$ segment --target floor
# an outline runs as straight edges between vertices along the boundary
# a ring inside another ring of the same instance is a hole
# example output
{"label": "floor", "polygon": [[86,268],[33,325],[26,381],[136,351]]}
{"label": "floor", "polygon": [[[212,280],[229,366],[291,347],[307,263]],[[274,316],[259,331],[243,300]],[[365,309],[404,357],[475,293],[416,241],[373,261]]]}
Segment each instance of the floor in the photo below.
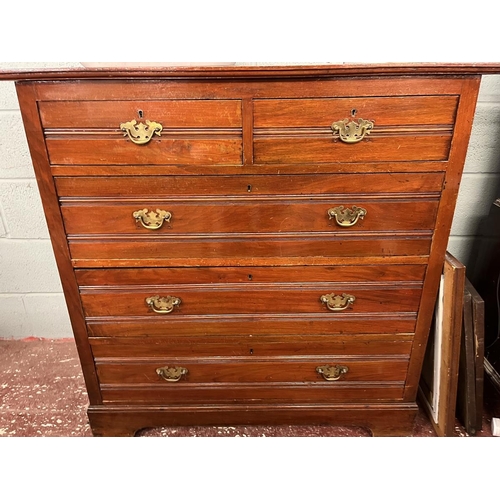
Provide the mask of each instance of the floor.
{"label": "floor", "polygon": [[[2,373],[0,380],[0,436],[16,436],[20,437],[49,436],[81,437],[93,436],[85,413],[88,399],[74,341],[70,339],[54,340],[27,339],[23,340],[0,340],[0,369]],[[211,437],[234,436],[264,436],[311,437],[370,436],[366,429],[328,426],[242,426],[240,427],[191,427],[159,428],[142,430],[138,435],[148,437],[201,436]],[[491,436],[491,415],[500,417],[500,405],[498,395],[491,387],[487,387],[485,394],[485,413],[482,431],[477,434],[481,438]],[[415,421],[413,437],[431,437],[436,435],[425,413],[421,409]],[[455,436],[468,436],[457,420],[455,430]]]}

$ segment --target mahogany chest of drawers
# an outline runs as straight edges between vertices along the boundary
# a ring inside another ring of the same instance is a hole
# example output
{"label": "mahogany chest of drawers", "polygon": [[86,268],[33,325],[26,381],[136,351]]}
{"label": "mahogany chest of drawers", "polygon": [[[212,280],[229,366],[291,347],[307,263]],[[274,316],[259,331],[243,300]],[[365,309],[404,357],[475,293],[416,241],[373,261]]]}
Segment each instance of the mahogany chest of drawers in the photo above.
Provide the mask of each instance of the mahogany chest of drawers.
{"label": "mahogany chest of drawers", "polygon": [[306,66],[278,67],[77,70],[14,74],[29,144],[90,398],[89,419],[95,435],[132,435],[140,428],[165,425],[212,425],[320,423],[367,426],[377,435],[411,433],[418,382],[474,112],[481,70],[472,66]]}

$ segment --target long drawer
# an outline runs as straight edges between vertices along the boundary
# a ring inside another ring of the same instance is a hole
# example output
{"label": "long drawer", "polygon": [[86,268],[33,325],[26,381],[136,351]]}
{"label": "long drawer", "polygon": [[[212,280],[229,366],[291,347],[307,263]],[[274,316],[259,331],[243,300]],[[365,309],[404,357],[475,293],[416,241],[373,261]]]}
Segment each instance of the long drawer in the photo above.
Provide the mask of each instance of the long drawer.
{"label": "long drawer", "polygon": [[135,359],[131,360],[125,359],[113,361],[97,361],[96,365],[99,378],[101,384],[116,384],[121,385],[136,384],[163,385],[170,383],[204,384],[209,383],[259,383],[270,382],[287,383],[337,381],[351,382],[396,381],[403,382],[407,372],[408,359],[395,357],[385,359],[328,357],[319,356],[315,358],[299,359],[279,357],[274,359],[253,357],[249,359],[239,358],[185,358],[181,360],[170,358],[152,361]]}
{"label": "long drawer", "polygon": [[[249,384],[197,384],[181,386],[170,385],[163,387],[149,386],[101,385],[100,389],[103,405],[166,405],[225,404],[232,403],[248,405],[263,403],[275,404],[280,403],[296,405],[300,403],[326,403],[339,402],[343,403],[394,402],[403,400],[404,388],[404,382],[369,382],[331,384],[327,382],[316,383],[295,383],[281,384],[259,383]],[[269,413],[274,410],[270,406]]]}
{"label": "long drawer", "polygon": [[379,231],[417,231],[433,229],[438,206],[437,199],[418,199],[396,200],[343,197],[341,201],[329,199],[323,196],[314,200],[290,198],[274,196],[256,201],[249,199],[206,199],[202,201],[185,201],[169,199],[128,203],[124,201],[103,202],[98,200],[90,200],[86,202],[63,202],[61,210],[68,235],[128,234],[138,238],[143,236],[180,234],[258,233],[336,232],[343,233]]}
{"label": "long drawer", "polygon": [[[328,195],[339,198],[347,195],[392,194],[429,194],[439,195],[443,186],[444,172],[368,173],[330,174],[318,172],[313,174],[275,175],[250,175],[242,173],[238,175],[147,175],[147,170],[143,169],[143,176],[108,176],[104,179],[100,177],[55,177],[58,196],[64,201],[74,201],[78,198],[99,198],[142,199],[180,197],[191,199],[201,196],[242,196],[247,197],[263,195]],[[316,171],[317,167],[311,164],[310,168]]]}
{"label": "long drawer", "polygon": [[105,238],[100,236],[77,236],[69,238],[70,254],[75,267],[111,266],[160,266],[213,265],[230,266],[239,264],[246,265],[258,265],[285,262],[289,264],[307,264],[316,258],[321,259],[323,264],[338,262],[356,257],[419,256],[426,259],[430,252],[432,231],[394,233],[385,231],[366,234],[345,234],[306,233],[287,235],[269,233],[262,235],[257,234],[217,236],[203,235],[171,236],[155,235],[139,240],[133,237],[119,236]]}
{"label": "long drawer", "polygon": [[242,338],[252,337],[261,338],[272,336],[304,336],[304,342],[312,335],[355,335],[364,334],[376,337],[381,334],[413,334],[415,329],[417,313],[375,313],[358,314],[344,311],[341,315],[330,312],[318,314],[282,314],[238,315],[216,314],[205,316],[195,315],[171,314],[166,317],[155,316],[93,317],[86,319],[88,337],[123,338],[141,337],[159,338],[166,336],[185,339],[200,336],[205,338],[227,336]]}
{"label": "long drawer", "polygon": [[303,335],[246,335],[219,336],[201,335],[181,336],[93,337],[89,339],[93,354],[98,362],[119,361],[125,359],[159,360],[173,358],[180,362],[185,358],[211,358],[216,359],[220,357],[290,357],[321,356],[391,356],[396,355],[409,357],[412,345],[413,335],[408,333],[358,334],[316,335],[305,331]]}
{"label": "long drawer", "polygon": [[97,360],[96,366],[104,402],[183,403],[206,402],[221,402],[228,399],[248,403],[270,400],[278,401],[289,397],[294,392],[294,402],[332,400],[352,401],[400,398],[408,366],[408,358],[404,356],[378,357],[328,357],[320,356],[303,358],[185,358],[181,359],[169,358],[154,361],[134,359]]}
{"label": "long drawer", "polygon": [[177,285],[173,287],[149,287],[145,289],[97,290],[83,289],[81,295],[84,311],[87,317],[112,316],[142,316],[159,314],[180,315],[208,315],[237,314],[254,315],[263,313],[274,314],[317,314],[329,312],[333,314],[341,314],[346,312],[367,313],[417,312],[420,301],[421,286],[410,287],[379,285],[362,286],[350,283],[333,287],[325,285],[295,285],[265,286],[250,284],[228,286],[224,285],[211,285],[204,287],[197,285]]}

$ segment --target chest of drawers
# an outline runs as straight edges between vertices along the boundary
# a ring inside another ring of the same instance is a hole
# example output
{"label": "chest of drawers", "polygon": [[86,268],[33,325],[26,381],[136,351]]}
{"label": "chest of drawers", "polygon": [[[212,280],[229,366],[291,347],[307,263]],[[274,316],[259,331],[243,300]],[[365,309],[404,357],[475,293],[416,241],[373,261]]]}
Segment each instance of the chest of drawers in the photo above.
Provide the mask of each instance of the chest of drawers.
{"label": "chest of drawers", "polygon": [[473,117],[481,70],[470,66],[416,67],[308,66],[129,70],[79,70],[9,75],[15,79],[25,127],[90,399],[89,416],[94,435],[132,435],[140,428],[167,425],[211,425],[316,423],[367,426],[377,435],[401,435],[411,431],[419,376]]}

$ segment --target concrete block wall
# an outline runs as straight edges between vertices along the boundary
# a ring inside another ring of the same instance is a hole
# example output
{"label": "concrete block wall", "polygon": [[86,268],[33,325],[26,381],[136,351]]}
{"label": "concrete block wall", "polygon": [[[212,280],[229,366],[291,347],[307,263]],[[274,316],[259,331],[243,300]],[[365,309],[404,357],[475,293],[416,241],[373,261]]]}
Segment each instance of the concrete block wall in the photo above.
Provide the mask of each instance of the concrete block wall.
{"label": "concrete block wall", "polygon": [[[55,338],[71,337],[72,333],[33,171],[13,82],[0,82],[0,211],[0,338],[19,338],[32,337]],[[468,266],[473,259],[472,250],[480,222],[487,214],[492,201],[500,195],[500,76],[488,76],[483,78],[473,129],[448,250]],[[0,68],[25,67],[58,67],[79,66],[79,63],[0,63]]]}
{"label": "concrete block wall", "polygon": [[[12,82],[0,82],[0,183],[0,338],[24,338],[28,337],[61,338],[72,337],[72,332],[52,249],[27,144],[14,85]],[[21,67],[58,67],[81,66],[77,63],[0,63],[2,69]]]}
{"label": "concrete block wall", "polygon": [[500,196],[500,75],[483,76],[466,160],[457,203],[448,249],[453,254],[471,270],[474,265],[474,244],[481,230],[481,224],[487,216],[493,201]]}

